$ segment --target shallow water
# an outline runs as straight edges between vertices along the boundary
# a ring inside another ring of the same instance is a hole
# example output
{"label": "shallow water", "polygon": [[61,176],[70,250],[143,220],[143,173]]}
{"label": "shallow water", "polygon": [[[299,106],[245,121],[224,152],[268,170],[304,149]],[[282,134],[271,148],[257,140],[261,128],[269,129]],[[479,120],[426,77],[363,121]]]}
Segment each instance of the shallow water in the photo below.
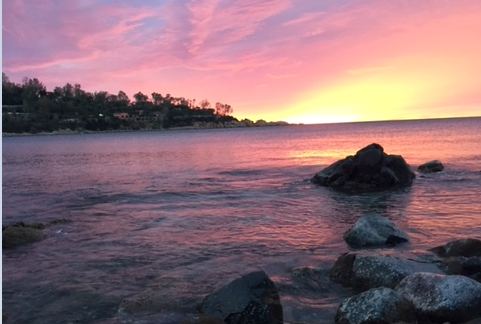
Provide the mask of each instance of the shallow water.
{"label": "shallow water", "polygon": [[[384,252],[406,256],[421,255],[428,249],[457,238],[481,236],[481,118],[464,119],[254,128],[47,136],[3,138],[3,222],[45,222],[60,218],[71,219],[73,223],[56,225],[45,230],[49,237],[42,242],[3,251],[3,308],[9,317],[8,323],[178,323],[195,313],[195,307],[206,294],[248,272],[261,269],[266,271],[279,288],[286,322],[332,323],[339,301],[353,293],[327,280],[327,273],[339,254],[349,251],[341,236],[363,213],[377,212],[387,217],[408,234],[413,242]],[[380,143],[388,154],[401,154],[412,167],[433,159],[440,159],[446,167],[444,172],[417,177],[411,187],[379,193],[346,194],[313,185],[307,180],[325,166],[348,155],[373,142]],[[122,300],[139,300],[143,298],[153,301],[147,309],[137,309],[132,313],[118,311]],[[319,275],[309,280],[293,278],[290,269],[304,266],[319,267]]]}

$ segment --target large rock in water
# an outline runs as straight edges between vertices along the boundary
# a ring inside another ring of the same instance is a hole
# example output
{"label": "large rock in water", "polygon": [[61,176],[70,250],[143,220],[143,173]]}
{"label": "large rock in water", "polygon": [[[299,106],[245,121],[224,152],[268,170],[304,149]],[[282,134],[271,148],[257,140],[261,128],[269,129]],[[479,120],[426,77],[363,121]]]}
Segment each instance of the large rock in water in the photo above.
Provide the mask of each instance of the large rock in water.
{"label": "large rock in water", "polygon": [[201,312],[209,317],[218,318],[229,324],[283,324],[283,312],[278,292],[275,285],[263,271],[259,271],[251,273],[233,281],[205,298],[201,306]]}
{"label": "large rock in water", "polygon": [[341,189],[350,190],[359,190],[384,189],[411,184],[415,176],[410,167],[401,156],[395,155],[387,155],[381,145],[374,143],[358,151],[355,156],[349,156],[342,160],[340,160],[320,171],[310,180],[320,185]]}
{"label": "large rock in water", "polygon": [[390,221],[386,218],[375,214],[369,214],[363,216],[355,223],[353,227],[344,234],[344,238],[347,244],[352,247],[357,248],[371,246],[393,245],[401,243],[408,242],[409,240],[406,234],[399,229]]}
{"label": "large rock in water", "polygon": [[452,323],[461,323],[481,316],[481,284],[467,277],[455,275],[447,276],[428,273],[415,273],[404,278],[396,288],[396,290],[412,303],[420,318],[426,318],[435,323],[443,323],[448,321]]}
{"label": "large rock in water", "polygon": [[338,308],[335,318],[335,324],[385,324],[403,322],[412,323],[416,322],[416,316],[412,304],[399,293],[392,289],[383,287],[376,288],[354,296],[343,301]]}

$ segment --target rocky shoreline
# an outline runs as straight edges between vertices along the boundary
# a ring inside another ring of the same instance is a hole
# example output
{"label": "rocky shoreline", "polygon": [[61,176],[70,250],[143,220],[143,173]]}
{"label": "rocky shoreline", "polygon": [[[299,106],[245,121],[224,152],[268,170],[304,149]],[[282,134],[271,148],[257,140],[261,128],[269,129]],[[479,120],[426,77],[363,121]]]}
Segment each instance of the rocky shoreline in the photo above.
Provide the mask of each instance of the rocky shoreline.
{"label": "rocky shoreline", "polygon": [[[369,324],[402,323],[406,324],[439,323],[481,323],[481,240],[474,238],[464,238],[433,248],[417,259],[405,259],[386,254],[386,248],[395,249],[395,246],[382,241],[340,255],[327,273],[310,267],[299,267],[292,270],[290,276],[307,281],[328,280],[343,287],[349,288],[353,295],[341,301],[333,320],[337,324]],[[263,270],[246,274],[206,296],[203,301],[199,300],[199,307],[188,312],[195,315],[183,322],[186,324],[218,323],[239,324],[284,324],[281,297],[282,292]],[[4,249],[36,242],[45,238],[44,229],[51,227],[70,223],[69,219],[58,219],[45,224],[39,223],[25,224],[21,222],[2,227],[2,243]],[[156,296],[125,298],[119,305],[118,314],[122,319],[126,314],[150,313],[158,311],[158,304],[163,304],[167,301],[155,301]],[[390,235],[383,227],[386,223],[381,216],[365,215],[358,220],[349,233],[367,218],[378,223],[362,233],[368,236]],[[388,231],[400,233],[399,229],[389,222]]]}
{"label": "rocky shoreline", "polygon": [[[333,321],[337,324],[383,324],[466,323],[472,324],[481,322],[481,239],[468,238],[450,242],[445,245],[432,248],[430,257],[416,259],[404,259],[388,255],[381,255],[377,249],[367,249],[368,245],[354,253],[350,252],[340,255],[330,271],[329,280],[351,289],[353,295],[340,303]],[[262,271],[248,274],[232,282],[207,296],[200,306],[200,315],[188,323],[226,323],[231,324],[252,323],[278,324],[283,323],[282,306],[279,299],[279,292],[267,274]],[[301,276],[306,280],[319,280],[319,271],[308,267],[294,269],[292,276],[296,277]],[[364,232],[365,235],[377,235],[380,226],[373,226],[371,232]],[[380,241],[377,247],[386,247],[385,242]],[[379,224],[385,225],[383,221],[378,220]],[[395,228],[391,229],[395,232],[400,232]]]}

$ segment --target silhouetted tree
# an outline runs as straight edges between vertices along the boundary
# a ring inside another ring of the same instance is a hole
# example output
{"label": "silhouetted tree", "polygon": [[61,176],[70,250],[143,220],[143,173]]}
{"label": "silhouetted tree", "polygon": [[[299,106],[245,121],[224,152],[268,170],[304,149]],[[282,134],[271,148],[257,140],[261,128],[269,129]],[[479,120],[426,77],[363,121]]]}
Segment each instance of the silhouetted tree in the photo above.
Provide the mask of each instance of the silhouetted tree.
{"label": "silhouetted tree", "polygon": [[211,107],[211,106],[210,102],[206,99],[202,100],[200,103],[200,107],[203,109],[207,109]]}
{"label": "silhouetted tree", "polygon": [[162,104],[163,98],[161,94],[159,93],[154,92],[150,95],[152,96],[152,101],[154,105],[158,106]]}
{"label": "silhouetted tree", "polygon": [[125,92],[121,91],[119,91],[117,97],[118,103],[123,106],[128,106],[130,104],[130,100],[128,96]]}
{"label": "silhouetted tree", "polygon": [[2,72],[2,104],[5,105],[21,105],[22,103],[22,91],[23,91],[21,86],[10,81],[7,75],[6,74]]}
{"label": "silhouetted tree", "polygon": [[148,96],[143,94],[142,92],[139,92],[135,94],[134,93],[135,105],[142,105],[148,102]]}

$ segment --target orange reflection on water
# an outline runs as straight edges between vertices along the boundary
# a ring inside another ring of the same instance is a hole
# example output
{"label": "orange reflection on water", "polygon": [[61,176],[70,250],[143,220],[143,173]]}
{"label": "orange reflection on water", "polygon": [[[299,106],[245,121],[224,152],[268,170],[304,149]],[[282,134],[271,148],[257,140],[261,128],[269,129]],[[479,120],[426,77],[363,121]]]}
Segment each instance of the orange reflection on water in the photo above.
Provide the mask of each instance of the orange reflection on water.
{"label": "orange reflection on water", "polygon": [[329,150],[297,150],[288,152],[288,158],[295,159],[300,161],[311,162],[314,160],[316,164],[328,164],[336,161],[340,159],[343,159],[350,155],[355,154],[355,152],[351,149],[331,149]]}

